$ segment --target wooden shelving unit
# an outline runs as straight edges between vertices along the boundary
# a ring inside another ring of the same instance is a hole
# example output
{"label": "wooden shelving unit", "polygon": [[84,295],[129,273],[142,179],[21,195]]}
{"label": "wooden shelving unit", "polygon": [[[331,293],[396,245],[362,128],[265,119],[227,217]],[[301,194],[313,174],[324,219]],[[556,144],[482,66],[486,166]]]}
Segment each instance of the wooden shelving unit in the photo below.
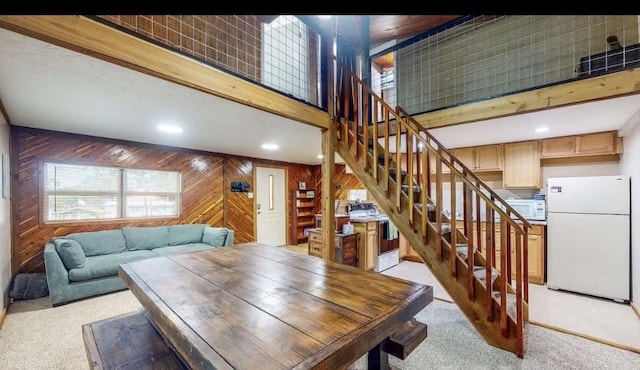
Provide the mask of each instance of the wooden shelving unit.
{"label": "wooden shelving unit", "polygon": [[305,230],[309,230],[315,227],[315,216],[313,212],[314,204],[315,190],[299,189],[292,190],[291,201],[292,222],[291,239],[292,244],[298,244],[308,241],[308,232],[305,236]]}

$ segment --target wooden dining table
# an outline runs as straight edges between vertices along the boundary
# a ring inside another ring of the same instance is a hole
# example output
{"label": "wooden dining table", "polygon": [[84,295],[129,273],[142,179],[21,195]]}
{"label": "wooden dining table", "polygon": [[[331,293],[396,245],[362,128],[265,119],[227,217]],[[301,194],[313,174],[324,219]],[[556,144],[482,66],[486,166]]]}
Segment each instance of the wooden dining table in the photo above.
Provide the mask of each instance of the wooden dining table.
{"label": "wooden dining table", "polygon": [[153,325],[189,368],[196,369],[344,369],[368,353],[371,368],[386,366],[387,356],[380,344],[433,300],[433,287],[285,250],[257,243],[246,243],[182,254],[141,260],[120,265],[119,274],[139,301]]}

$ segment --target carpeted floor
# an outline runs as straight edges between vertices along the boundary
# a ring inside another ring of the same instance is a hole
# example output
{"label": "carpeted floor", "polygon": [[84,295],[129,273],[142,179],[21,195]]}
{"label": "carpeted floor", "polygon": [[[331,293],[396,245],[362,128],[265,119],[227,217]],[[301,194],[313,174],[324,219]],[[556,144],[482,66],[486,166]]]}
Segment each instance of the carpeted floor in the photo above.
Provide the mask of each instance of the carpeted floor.
{"label": "carpeted floor", "polygon": [[[622,370],[640,369],[640,355],[588,340],[533,325],[529,325],[528,350],[524,359],[518,359],[514,354],[486,345],[455,304],[435,300],[415,317],[428,325],[428,337],[404,362],[391,357],[391,363],[401,369],[611,369]],[[0,333],[0,369],[6,370],[45,369],[87,369],[88,365],[81,332],[83,324],[137,310],[141,306],[129,290],[75,302],[55,308],[50,307],[48,297],[33,300],[17,301],[10,305],[8,314]],[[353,365],[353,369],[366,369],[366,355]]]}

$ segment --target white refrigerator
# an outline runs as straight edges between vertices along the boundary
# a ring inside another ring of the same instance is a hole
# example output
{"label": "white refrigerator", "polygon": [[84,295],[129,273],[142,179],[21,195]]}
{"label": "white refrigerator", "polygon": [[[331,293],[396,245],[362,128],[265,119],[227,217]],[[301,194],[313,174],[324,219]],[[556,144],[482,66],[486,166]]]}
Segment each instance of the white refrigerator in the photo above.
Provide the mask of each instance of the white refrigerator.
{"label": "white refrigerator", "polygon": [[566,177],[548,178],[547,185],[547,285],[549,289],[558,289],[626,302],[630,300],[630,178],[626,176],[591,176],[589,177]]}

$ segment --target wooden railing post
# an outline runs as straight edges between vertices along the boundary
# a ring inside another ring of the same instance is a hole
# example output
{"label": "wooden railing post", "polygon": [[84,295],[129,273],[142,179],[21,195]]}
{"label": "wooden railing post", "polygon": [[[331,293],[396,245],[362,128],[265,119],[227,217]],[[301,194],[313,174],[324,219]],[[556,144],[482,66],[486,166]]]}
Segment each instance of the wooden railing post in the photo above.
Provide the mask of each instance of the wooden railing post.
{"label": "wooden railing post", "polygon": [[[451,277],[457,278],[459,258],[457,254],[458,240],[466,239],[468,280],[460,283],[466,286],[470,301],[476,298],[475,288],[479,283],[474,272],[476,252],[484,252],[484,279],[486,283],[486,308],[487,320],[494,321],[503,336],[507,336],[513,324],[507,310],[507,295],[516,292],[516,326],[518,353],[521,358],[524,343],[523,328],[525,317],[524,305],[528,300],[528,250],[527,233],[531,225],[523,218],[426,130],[401,108],[392,109],[354,74],[345,70],[343,81],[338,82],[344,85],[343,96],[336,96],[336,101],[343,101],[344,111],[333,116],[337,127],[341,130],[339,150],[350,154],[347,159],[361,173],[371,177],[379,184],[378,155],[384,154],[384,195],[387,199],[388,212],[401,213],[406,216],[409,225],[417,232],[414,185],[420,186],[420,200],[422,217],[420,227],[425,245],[434,243],[436,257],[442,262],[444,257],[443,222],[443,166],[448,167],[451,197],[449,223],[451,236],[449,243]],[[457,181],[461,181],[464,219],[462,227],[458,231],[457,204]],[[396,184],[395,194],[391,194],[391,160],[395,160]],[[369,140],[373,141],[373,171],[369,171],[368,152]],[[384,144],[378,142],[379,128],[379,118],[384,126]],[[395,156],[390,158],[390,137],[395,134]],[[406,145],[406,158],[402,159],[401,142],[403,135]],[[429,220],[429,208],[432,204],[435,209],[435,220]],[[427,237],[435,221],[436,239]],[[500,269],[496,283],[494,292],[493,275],[495,269]],[[496,239],[498,226],[502,235],[499,246]],[[486,223],[486,236],[482,237],[482,221]],[[407,169],[406,183],[402,177],[403,165]],[[418,251],[424,259],[427,252],[419,246]],[[360,157],[360,140],[364,148],[364,158]],[[495,259],[498,246],[501,250],[500,259]],[[501,220],[499,226],[495,222],[498,214]],[[515,236],[515,243],[510,240],[512,231]],[[515,247],[515,257],[511,256],[511,249]],[[515,281],[511,278],[515,267]],[[495,322],[495,317],[499,313],[499,322]],[[369,131],[370,123],[374,123],[373,129]],[[499,292],[499,301],[493,296]],[[403,189],[403,185],[407,186],[407,194]],[[408,213],[403,212],[406,203]],[[390,199],[395,196],[395,202]],[[476,224],[473,228],[474,217]]]}

